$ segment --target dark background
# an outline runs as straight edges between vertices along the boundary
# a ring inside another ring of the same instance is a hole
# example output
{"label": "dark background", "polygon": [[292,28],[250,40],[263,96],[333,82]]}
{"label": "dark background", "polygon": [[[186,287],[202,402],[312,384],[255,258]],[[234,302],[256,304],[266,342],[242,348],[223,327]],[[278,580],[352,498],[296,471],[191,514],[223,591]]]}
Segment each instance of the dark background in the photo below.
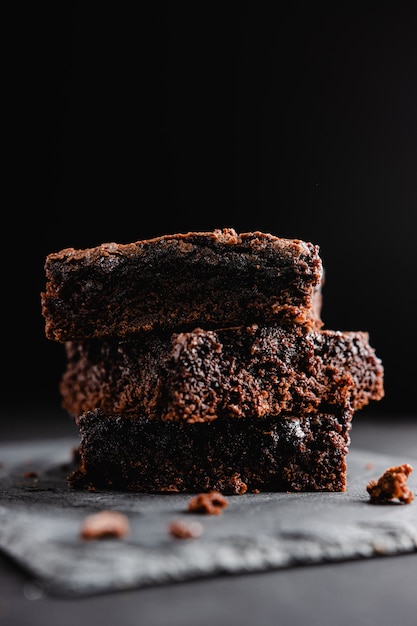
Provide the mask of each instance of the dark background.
{"label": "dark background", "polygon": [[91,247],[106,241],[128,242],[174,232],[232,227],[239,232],[259,230],[318,243],[326,271],[323,316],[326,328],[369,331],[371,343],[384,363],[386,398],[362,411],[380,416],[415,415],[416,294],[417,122],[417,25],[415,3],[390,3],[374,8],[314,3],[282,5],[274,2],[154,3],[86,3],[38,3],[15,7],[5,25],[10,41],[4,65],[3,96],[6,106],[3,123],[12,136],[5,148],[3,232],[3,406],[59,410],[58,381],[64,366],[62,346],[46,340],[40,307],[45,255],[65,247]]}

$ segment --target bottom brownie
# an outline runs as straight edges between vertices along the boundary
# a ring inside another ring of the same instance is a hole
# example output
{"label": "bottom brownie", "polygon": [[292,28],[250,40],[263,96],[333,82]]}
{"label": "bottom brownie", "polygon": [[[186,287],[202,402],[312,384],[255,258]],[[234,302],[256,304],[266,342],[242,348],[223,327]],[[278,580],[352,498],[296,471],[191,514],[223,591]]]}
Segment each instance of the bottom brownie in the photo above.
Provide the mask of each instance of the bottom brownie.
{"label": "bottom brownie", "polygon": [[206,423],[184,424],[149,420],[135,416],[108,416],[97,410],[86,412],[77,419],[80,436],[78,455],[78,466],[67,478],[73,488],[108,489],[149,493],[176,492],[198,492],[216,489],[226,494],[241,494],[248,491],[346,491],[346,458],[349,444],[352,413],[347,410],[338,415],[324,413],[299,417],[291,416],[276,418],[221,420]]}

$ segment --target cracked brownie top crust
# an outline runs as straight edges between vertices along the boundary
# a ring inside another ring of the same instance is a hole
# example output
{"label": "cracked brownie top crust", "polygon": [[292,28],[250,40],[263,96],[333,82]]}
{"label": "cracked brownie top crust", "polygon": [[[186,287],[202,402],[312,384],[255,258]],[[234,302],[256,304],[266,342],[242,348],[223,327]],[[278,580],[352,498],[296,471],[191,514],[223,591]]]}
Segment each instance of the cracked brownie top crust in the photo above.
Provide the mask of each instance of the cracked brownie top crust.
{"label": "cracked brownie top crust", "polygon": [[299,326],[308,330],[321,327],[320,310],[323,269],[318,246],[298,239],[286,239],[258,231],[238,234],[231,227],[207,232],[195,232],[168,235],[127,244],[105,243],[96,247],[79,250],[69,248],[48,255],[45,262],[46,286],[40,297],[47,338],[60,342],[101,337],[126,337],[133,334],[166,331],[173,332],[191,330],[198,326],[211,329],[255,323],[274,323]]}

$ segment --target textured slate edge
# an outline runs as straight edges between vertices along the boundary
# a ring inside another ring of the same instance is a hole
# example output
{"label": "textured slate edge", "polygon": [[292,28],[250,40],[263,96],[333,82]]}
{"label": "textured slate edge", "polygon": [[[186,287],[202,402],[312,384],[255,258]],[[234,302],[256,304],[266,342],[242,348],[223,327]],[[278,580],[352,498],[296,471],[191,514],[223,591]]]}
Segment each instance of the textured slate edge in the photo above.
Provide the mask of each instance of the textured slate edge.
{"label": "textured slate edge", "polygon": [[[352,530],[348,526],[339,528],[341,539],[331,538],[324,542],[322,537],[280,534],[276,536],[236,537],[201,543],[194,541],[181,544],[180,549],[169,551],[147,549],[117,541],[109,541],[92,555],[89,550],[75,549],[73,545],[52,547],[45,538],[34,537],[25,526],[33,520],[15,518],[1,534],[1,548],[32,575],[40,586],[48,593],[67,596],[79,596],[189,580],[222,574],[244,574],[296,566],[402,554],[417,551],[417,525],[410,523],[402,523],[395,527],[388,525],[362,527],[352,543]],[[4,529],[5,512],[0,512],[0,522]],[[38,558],[42,550],[42,560]]]}
{"label": "textured slate edge", "polygon": [[[187,497],[161,496],[143,498],[124,494],[73,492],[67,489],[64,478],[48,466],[48,461],[58,462],[67,448],[65,442],[53,443],[35,453],[33,464],[42,468],[42,458],[48,453],[44,468],[39,470],[41,492],[31,488],[27,483],[16,483],[16,476],[21,475],[22,465],[10,468],[10,472],[0,480],[0,549],[28,572],[45,592],[54,595],[78,597],[88,595],[203,578],[216,575],[233,575],[330,562],[404,554],[417,551],[417,513],[416,500],[409,505],[370,505],[365,492],[366,482],[400,460],[363,451],[349,453],[349,487],[347,493],[287,494],[264,494],[234,497],[224,515],[204,520],[209,532],[197,540],[179,541],[157,533],[146,542],[152,532],[149,525],[160,518],[167,520],[183,511]],[[81,518],[90,511],[112,506],[130,512],[133,518],[145,510],[131,539],[82,543],[75,533]],[[372,463],[372,474],[364,469],[367,463]],[[417,463],[405,459],[417,468]]]}

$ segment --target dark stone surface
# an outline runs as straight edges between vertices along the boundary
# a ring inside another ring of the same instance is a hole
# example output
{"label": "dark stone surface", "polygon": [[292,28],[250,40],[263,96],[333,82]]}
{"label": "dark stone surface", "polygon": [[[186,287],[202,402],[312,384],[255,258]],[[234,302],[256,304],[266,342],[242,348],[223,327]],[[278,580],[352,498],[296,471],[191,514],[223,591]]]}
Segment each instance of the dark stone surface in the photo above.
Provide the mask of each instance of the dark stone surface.
{"label": "dark stone surface", "polygon": [[[66,437],[58,439],[12,442],[0,445],[0,549],[17,563],[43,593],[59,596],[78,597],[227,575],[235,575],[383,556],[392,556],[417,552],[417,500],[408,505],[397,503],[371,505],[365,486],[371,478],[378,478],[387,467],[406,461],[417,469],[417,460],[365,450],[351,449],[348,456],[348,487],[346,493],[263,493],[229,497],[227,507],[220,516],[200,516],[186,512],[190,494],[161,495],[137,494],[106,491],[95,492],[71,490],[66,479],[77,438]],[[86,542],[78,535],[85,515],[103,509],[118,510],[128,515],[132,532],[124,539],[110,539]],[[175,519],[196,519],[203,524],[203,535],[193,540],[178,540],[168,534],[168,524]],[[417,495],[417,471],[409,476],[409,485]]]}

